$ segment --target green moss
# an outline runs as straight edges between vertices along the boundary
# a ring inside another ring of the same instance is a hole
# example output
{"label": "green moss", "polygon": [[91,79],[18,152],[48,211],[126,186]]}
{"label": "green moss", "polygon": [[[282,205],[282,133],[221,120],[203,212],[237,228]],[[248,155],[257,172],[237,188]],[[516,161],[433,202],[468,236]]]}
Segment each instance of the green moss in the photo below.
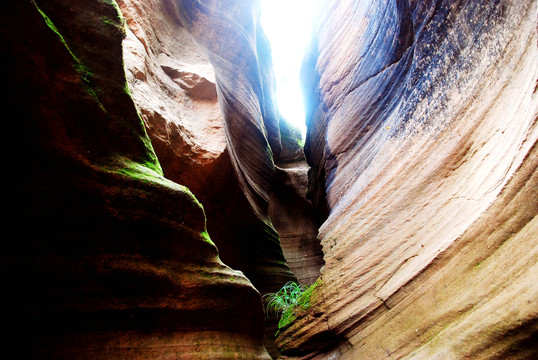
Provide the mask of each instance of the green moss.
{"label": "green moss", "polygon": [[122,37],[125,38],[126,34],[126,30],[125,25],[123,18],[119,17],[115,19],[116,18],[112,18],[104,16],[100,19],[105,25],[113,27],[115,29],[120,32]]}
{"label": "green moss", "polygon": [[[181,185],[164,178],[160,165],[151,161],[138,162],[126,157],[119,155],[115,155],[105,160],[105,162],[100,166],[107,171],[124,175],[142,182],[159,184],[163,186],[176,188],[190,197],[190,199],[194,205],[200,207],[203,211],[203,206],[186,186]],[[208,234],[206,232],[201,234],[204,240],[214,245]]]}
{"label": "green moss", "polygon": [[36,3],[32,1],[37,10],[44,20],[46,25],[57,35],[60,41],[64,46],[73,60],[73,66],[79,74],[81,78],[81,81],[86,92],[93,98],[94,98],[99,107],[105,112],[107,112],[103,105],[99,100],[96,91],[90,85],[91,80],[94,76],[90,69],[81,62],[71,49],[62,35],[52,21]]}
{"label": "green moss", "polygon": [[295,312],[296,311],[286,311],[282,316],[278,324],[278,329],[279,329],[275,335],[276,336],[277,336],[281,329],[282,329],[288,326],[294,321],[296,320],[297,316]]}
{"label": "green moss", "polygon": [[137,161],[119,154],[115,154],[106,158],[105,158],[98,164],[99,168],[103,169],[105,172],[119,174],[144,183],[150,183],[157,184],[168,187],[172,184],[180,190],[190,195],[195,203],[200,204],[198,202],[188,188],[172,182],[164,177],[160,166],[151,161]]}
{"label": "green moss", "polygon": [[[144,126],[142,125],[143,136],[140,137],[146,149],[146,154],[147,158],[144,164],[147,167],[156,172],[162,176],[164,174],[162,168],[155,152],[153,146]],[[140,122],[142,123],[142,120],[139,115]]]}
{"label": "green moss", "polygon": [[[137,113],[140,127],[133,126],[132,122],[125,120],[123,125],[133,133],[133,136],[138,137],[143,144],[145,149],[143,159],[126,166],[122,167],[124,173],[142,180],[148,180],[145,175],[148,175],[146,170],[150,170],[162,176],[163,172],[142,120]],[[87,66],[78,58],[70,47],[65,39],[53,22],[37,4],[35,1],[31,1],[43,19],[48,28],[54,32],[60,42],[65,48],[72,60],[73,67],[80,76],[82,87],[86,93],[90,95],[95,102],[104,113],[109,113],[99,99],[99,90],[92,83],[95,76],[91,69]],[[115,1],[111,0],[103,1],[103,3],[112,6],[115,10],[116,17],[104,17],[100,19],[107,24],[120,28],[124,31],[125,21],[122,16],[119,7]],[[131,98],[127,82],[125,81],[123,87],[123,91]],[[116,119],[117,122],[123,119]]]}
{"label": "green moss", "polygon": [[102,2],[113,7],[116,13],[116,17],[110,17],[102,16],[101,21],[105,24],[111,26],[117,29],[121,34],[124,39],[126,35],[126,22],[122,14],[118,4],[113,0],[102,0]]}
{"label": "green moss", "polygon": [[214,246],[216,246],[210,238],[210,237],[207,231],[203,231],[201,234],[203,240],[208,243]]}
{"label": "green moss", "polygon": [[113,7],[118,7],[118,6],[115,0],[101,0],[101,2],[105,4],[115,6]]}
{"label": "green moss", "polygon": [[310,307],[313,299],[313,297],[321,282],[319,278],[318,279],[315,283],[310,286],[303,292],[298,300],[298,304],[304,308],[307,309]]}
{"label": "green moss", "polygon": [[130,90],[129,86],[127,82],[124,83],[123,91],[130,97],[132,97],[132,94]]}
{"label": "green moss", "polygon": [[308,287],[291,282],[289,282],[282,287],[277,293],[270,293],[263,296],[266,301],[266,310],[267,314],[273,312],[280,316],[278,327],[279,331],[274,335],[278,335],[280,330],[290,325],[299,315],[301,313],[310,308],[312,303],[315,301],[316,292],[322,282],[319,278],[314,284]]}
{"label": "green moss", "polygon": [[62,43],[66,48],[72,57],[79,63],[78,59],[76,57],[67,44],[65,40],[49,17],[44,13],[34,1],[32,1],[32,2],[40,14],[43,18],[46,24],[52,31],[56,33]]}
{"label": "green moss", "polygon": [[[195,207],[199,207],[205,216],[205,214],[203,206],[189,189],[184,186],[171,181],[165,178],[158,162],[147,161],[145,162],[138,162],[124,156],[116,154],[104,160],[99,166],[107,172],[119,174],[144,183],[151,183],[174,189],[180,191],[190,198],[190,200]],[[206,230],[205,230],[200,234],[203,241],[215,246]],[[204,224],[204,229],[207,229],[205,225]],[[204,222],[206,220],[204,216]]]}

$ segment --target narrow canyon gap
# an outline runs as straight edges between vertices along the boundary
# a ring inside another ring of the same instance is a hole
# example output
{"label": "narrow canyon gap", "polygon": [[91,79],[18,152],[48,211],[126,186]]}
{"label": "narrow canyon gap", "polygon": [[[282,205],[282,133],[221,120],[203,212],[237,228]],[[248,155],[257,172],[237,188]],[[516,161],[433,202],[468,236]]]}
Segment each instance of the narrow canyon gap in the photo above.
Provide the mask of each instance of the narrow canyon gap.
{"label": "narrow canyon gap", "polygon": [[[8,235],[1,263],[5,290],[2,307],[8,358],[73,359],[529,359],[538,357],[538,283],[537,166],[538,0],[456,1],[428,0],[325,0],[300,73],[306,93],[307,136],[304,151],[297,145],[300,134],[283,122],[275,104],[275,81],[269,43],[260,25],[260,2],[232,0],[23,0],[8,3],[0,32],[7,106],[17,114],[7,122],[8,164],[16,186],[8,192]],[[274,292],[288,281],[313,284],[309,306],[294,308],[291,321],[278,330],[276,319],[265,319],[261,295]]]}

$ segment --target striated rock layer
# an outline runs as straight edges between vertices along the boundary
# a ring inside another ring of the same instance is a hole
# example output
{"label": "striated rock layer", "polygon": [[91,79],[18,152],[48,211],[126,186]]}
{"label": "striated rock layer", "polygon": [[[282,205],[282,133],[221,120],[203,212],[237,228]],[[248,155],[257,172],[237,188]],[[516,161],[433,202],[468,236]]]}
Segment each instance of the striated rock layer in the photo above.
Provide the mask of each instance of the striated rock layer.
{"label": "striated rock layer", "polygon": [[[122,0],[118,2],[127,24],[127,34],[123,43],[125,65],[130,89],[166,177],[189,188],[204,206],[209,233],[219,249],[220,258],[228,265],[243,272],[261,293],[275,292],[288,281],[296,279],[285,262],[277,233],[268,217],[268,203],[272,188],[279,180],[275,175],[274,161],[281,154],[279,119],[274,102],[274,81],[269,47],[259,24],[258,3],[216,2],[207,8],[203,3],[166,0]],[[269,324],[266,346],[275,357],[274,324]],[[291,150],[285,148],[281,153],[284,158]]]}
{"label": "striated rock layer", "polygon": [[538,285],[536,278],[538,259],[537,97],[538,59],[537,37],[538,1],[373,1],[326,1],[303,72],[306,86],[310,91],[308,135],[305,152],[311,168],[309,194],[321,214],[329,214],[319,233],[325,260],[309,309],[298,310],[298,319],[280,334],[277,343],[289,358],[316,359],[499,359],[528,359],[538,357]]}
{"label": "striated rock layer", "polygon": [[319,270],[323,264],[323,255],[321,247],[317,238],[317,234],[319,225],[316,221],[316,213],[311,203],[306,197],[308,166],[302,150],[298,142],[300,135],[297,130],[289,127],[284,120],[281,124],[282,142],[282,153],[276,165],[275,182],[272,189],[269,206],[269,216],[279,234],[282,249],[288,265],[296,276],[299,284],[310,285],[314,283],[320,274]]}
{"label": "striated rock layer", "polygon": [[256,14],[259,10],[256,2],[246,6],[240,1],[206,3],[189,0],[178,1],[180,19],[199,45],[203,47],[210,61],[214,65],[217,82],[217,88],[224,116],[230,155],[241,186],[245,189],[245,193],[256,214],[262,219],[267,219],[268,193],[272,183],[274,172],[273,152],[278,157],[281,148],[277,117],[266,114],[271,112],[276,116],[274,104],[266,104],[264,98],[268,95],[261,75],[265,70],[257,59],[258,47],[267,46],[266,40],[259,29],[258,18]]}
{"label": "striated rock layer", "polygon": [[[188,189],[165,178],[128,90],[123,65],[122,43],[126,28],[115,1],[40,1],[22,0],[8,4],[5,20],[0,27],[8,106],[15,110],[18,118],[8,124],[9,149],[13,150],[7,166],[14,171],[16,186],[8,194],[8,233],[15,236],[5,243],[1,265],[3,280],[2,315],[7,345],[3,355],[8,358],[47,359],[270,359],[263,345],[263,313],[260,295],[245,276],[223,264],[207,232],[203,207]],[[189,94],[199,99],[214,97],[207,78],[179,75],[177,82],[186,81]],[[163,68],[175,77],[175,67],[163,60]]]}
{"label": "striated rock layer", "polygon": [[286,282],[295,278],[286,264],[279,243],[279,238],[268,217],[269,192],[275,180],[273,157],[280,153],[279,121],[274,104],[273,72],[267,42],[258,25],[258,2],[234,5],[230,2],[215,3],[208,7],[201,3],[185,1],[157,0],[141,2],[137,0],[122,0],[118,2],[127,24],[127,35],[124,42],[125,62],[130,88],[166,177],[188,187],[203,204],[208,219],[207,226],[225,264],[244,272],[260,292],[276,291]]}

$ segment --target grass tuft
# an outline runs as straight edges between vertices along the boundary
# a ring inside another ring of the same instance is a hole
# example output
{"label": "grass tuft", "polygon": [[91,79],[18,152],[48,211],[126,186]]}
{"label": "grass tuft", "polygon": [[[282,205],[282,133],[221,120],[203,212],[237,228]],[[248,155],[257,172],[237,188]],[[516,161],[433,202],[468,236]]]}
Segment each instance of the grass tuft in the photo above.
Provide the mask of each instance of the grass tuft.
{"label": "grass tuft", "polygon": [[320,283],[319,279],[314,284],[308,287],[303,285],[299,285],[294,282],[287,282],[277,293],[269,293],[263,296],[265,303],[266,314],[268,318],[272,314],[276,315],[279,319],[277,336],[280,330],[290,325],[297,317],[299,313],[303,310],[310,308],[313,298],[315,292]]}
{"label": "grass tuft", "polygon": [[269,293],[263,296],[263,297],[266,302],[266,314],[268,317],[272,313],[280,318],[291,306],[298,305],[298,301],[302,293],[307,289],[304,285],[300,285],[294,282],[287,282],[277,293]]}

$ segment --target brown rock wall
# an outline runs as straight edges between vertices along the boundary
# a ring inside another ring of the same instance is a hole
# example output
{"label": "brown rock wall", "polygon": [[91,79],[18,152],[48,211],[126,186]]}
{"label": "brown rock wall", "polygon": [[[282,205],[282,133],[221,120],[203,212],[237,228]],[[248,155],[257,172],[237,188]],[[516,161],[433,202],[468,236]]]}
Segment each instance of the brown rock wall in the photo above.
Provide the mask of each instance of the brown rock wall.
{"label": "brown rock wall", "polygon": [[12,241],[6,242],[1,261],[4,288],[2,307],[5,341],[11,345],[2,352],[6,358],[42,359],[148,359],[208,359],[269,359],[262,340],[264,322],[260,295],[244,275],[224,265],[207,232],[203,207],[188,189],[164,177],[150,140],[127,88],[123,65],[122,44],[126,29],[114,1],[23,1],[8,4],[5,20],[0,27],[6,86],[9,91],[6,103],[18,112],[19,119],[8,125],[9,149],[15,149],[8,164],[18,179],[8,195],[8,233],[16,234]]}
{"label": "brown rock wall", "polygon": [[538,101],[536,97],[538,54],[536,34],[538,3],[513,1],[485,2],[475,1],[373,2],[351,1],[327,2],[303,74],[312,92],[306,155],[312,167],[312,196],[316,204],[327,202],[330,213],[319,231],[326,265],[321,270],[322,284],[317,291],[316,303],[277,340],[286,354],[307,358],[377,359],[394,358],[528,358],[536,355],[536,313],[531,304],[538,302],[536,284],[531,280],[537,258],[536,152]]}
{"label": "brown rock wall", "polygon": [[180,22],[173,2],[157,0],[146,2],[124,0],[118,2],[126,23],[126,37],[123,42],[124,60],[130,92],[147,129],[166,176],[179,183],[187,185],[197,196],[202,196],[206,178],[210,176],[214,164],[226,149],[226,138],[222,115],[217,97],[213,67],[197,46]]}
{"label": "brown rock wall", "polygon": [[[280,153],[280,137],[273,93],[274,83],[271,61],[265,57],[269,49],[263,32],[259,29],[257,9],[254,3],[246,6],[225,2],[194,16],[195,3],[158,0],[146,2],[124,0],[118,2],[128,25],[127,37],[124,42],[125,60],[130,89],[138,109],[143,119],[166,177],[189,187],[202,203],[208,218],[208,228],[224,262],[235,269],[242,270],[261,292],[274,291],[294,277],[285,263],[279,244],[279,238],[267,215],[269,193],[274,180],[273,154]],[[257,47],[249,46],[254,38]]]}
{"label": "brown rock wall", "polygon": [[276,167],[276,182],[272,192],[269,213],[273,223],[279,234],[282,248],[287,263],[300,284],[309,285],[313,284],[320,275],[319,271],[323,264],[323,256],[321,247],[317,239],[318,227],[315,221],[314,209],[305,196],[307,183],[307,174],[308,168],[304,160],[292,163],[288,163],[283,167]]}
{"label": "brown rock wall", "polygon": [[312,204],[306,197],[308,182],[308,166],[302,149],[299,144],[301,137],[298,131],[284,121],[280,124],[282,135],[282,150],[280,158],[276,165],[275,182],[272,189],[269,207],[269,215],[280,237],[281,246],[288,265],[297,278],[299,284],[312,285],[320,275],[319,271],[323,263],[323,255],[317,236],[319,226],[316,213]]}

